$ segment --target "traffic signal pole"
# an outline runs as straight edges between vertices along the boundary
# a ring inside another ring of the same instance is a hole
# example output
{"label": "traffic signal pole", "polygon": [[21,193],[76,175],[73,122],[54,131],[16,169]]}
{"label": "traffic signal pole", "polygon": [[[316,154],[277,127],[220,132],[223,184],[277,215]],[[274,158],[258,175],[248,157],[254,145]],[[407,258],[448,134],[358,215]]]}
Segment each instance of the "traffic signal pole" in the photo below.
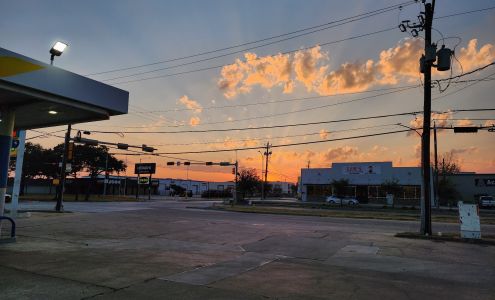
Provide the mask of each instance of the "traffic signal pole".
{"label": "traffic signal pole", "polygon": [[65,184],[66,175],[67,157],[68,145],[70,141],[71,128],[71,124],[69,124],[67,128],[67,131],[65,137],[63,152],[62,164],[61,169],[61,177],[58,198],[57,196],[57,201],[55,209],[57,212],[61,212],[63,209],[63,203]]}

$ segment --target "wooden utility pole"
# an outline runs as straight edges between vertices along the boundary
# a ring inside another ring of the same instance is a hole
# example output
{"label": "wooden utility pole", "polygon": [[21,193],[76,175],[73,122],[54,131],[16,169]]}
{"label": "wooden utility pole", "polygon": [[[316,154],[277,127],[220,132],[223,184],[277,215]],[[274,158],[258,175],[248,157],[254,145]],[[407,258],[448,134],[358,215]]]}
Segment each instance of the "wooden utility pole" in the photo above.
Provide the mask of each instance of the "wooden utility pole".
{"label": "wooden utility pole", "polygon": [[422,145],[422,169],[424,193],[421,220],[421,233],[424,235],[432,235],[431,216],[431,190],[430,145],[431,110],[431,69],[436,57],[436,46],[432,44],[431,37],[433,16],[434,12],[435,0],[430,3],[425,3],[425,22],[424,26],[425,34],[425,45],[424,68],[424,103]]}

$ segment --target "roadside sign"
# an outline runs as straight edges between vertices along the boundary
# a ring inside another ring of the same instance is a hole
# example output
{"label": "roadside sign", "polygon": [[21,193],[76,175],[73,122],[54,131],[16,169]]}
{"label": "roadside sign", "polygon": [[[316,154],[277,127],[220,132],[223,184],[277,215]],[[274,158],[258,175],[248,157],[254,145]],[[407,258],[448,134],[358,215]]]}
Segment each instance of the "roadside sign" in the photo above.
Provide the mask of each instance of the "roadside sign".
{"label": "roadside sign", "polygon": [[60,184],[60,180],[58,179],[53,179],[52,184],[55,185],[59,185]]}
{"label": "roadside sign", "polygon": [[156,163],[136,163],[135,166],[135,174],[155,174],[156,170]]}
{"label": "roadside sign", "polygon": [[139,184],[142,185],[148,185],[149,183],[149,178],[147,177],[140,177],[139,180]]}

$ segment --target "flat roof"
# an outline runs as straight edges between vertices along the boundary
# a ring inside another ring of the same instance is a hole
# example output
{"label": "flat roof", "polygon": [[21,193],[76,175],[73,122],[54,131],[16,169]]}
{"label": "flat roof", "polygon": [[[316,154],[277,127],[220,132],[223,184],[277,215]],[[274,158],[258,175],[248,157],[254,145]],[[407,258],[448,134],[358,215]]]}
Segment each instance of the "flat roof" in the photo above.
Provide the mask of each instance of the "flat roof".
{"label": "flat roof", "polygon": [[[125,114],[128,112],[129,93],[126,91],[30,58],[8,50],[0,48],[0,106],[15,110],[15,129],[30,129],[61,125],[103,120],[109,119],[110,116]],[[56,112],[56,114],[49,113],[49,111]]]}

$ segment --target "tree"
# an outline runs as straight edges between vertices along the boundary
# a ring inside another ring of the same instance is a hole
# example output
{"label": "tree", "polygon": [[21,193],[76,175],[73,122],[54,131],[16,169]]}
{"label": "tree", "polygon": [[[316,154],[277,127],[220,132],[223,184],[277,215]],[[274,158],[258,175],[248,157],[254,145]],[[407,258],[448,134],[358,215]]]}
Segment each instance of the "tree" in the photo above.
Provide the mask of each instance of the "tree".
{"label": "tree", "polygon": [[242,195],[243,199],[246,195],[250,195],[252,194],[258,189],[261,184],[261,180],[258,176],[256,170],[251,168],[247,168],[249,169],[243,169],[239,172],[238,183],[239,190]]}
{"label": "tree", "polygon": [[[92,192],[97,181],[97,177],[106,170],[110,174],[114,172],[120,172],[125,171],[126,167],[125,163],[121,160],[119,160],[109,153],[109,148],[105,146],[78,145],[75,149],[73,163],[76,170],[87,172],[90,178],[86,191],[85,201],[89,200],[89,196]],[[54,147],[58,149],[63,149],[63,144]]]}
{"label": "tree", "polygon": [[438,171],[440,175],[449,175],[456,174],[460,173],[461,169],[458,160],[457,160],[452,152],[446,152],[440,157],[439,162]]}
{"label": "tree", "polygon": [[343,198],[346,196],[346,188],[349,184],[349,180],[347,179],[341,178],[343,179],[336,180],[332,180],[331,185],[333,189],[333,193],[336,194],[334,195],[341,199],[341,206],[343,206],[342,199]]}
{"label": "tree", "polygon": [[438,190],[439,202],[444,205],[446,204],[450,205],[458,199],[459,194],[454,185],[452,184],[446,176],[460,173],[461,169],[458,161],[452,152],[447,152],[440,157],[440,161],[438,169]]}

